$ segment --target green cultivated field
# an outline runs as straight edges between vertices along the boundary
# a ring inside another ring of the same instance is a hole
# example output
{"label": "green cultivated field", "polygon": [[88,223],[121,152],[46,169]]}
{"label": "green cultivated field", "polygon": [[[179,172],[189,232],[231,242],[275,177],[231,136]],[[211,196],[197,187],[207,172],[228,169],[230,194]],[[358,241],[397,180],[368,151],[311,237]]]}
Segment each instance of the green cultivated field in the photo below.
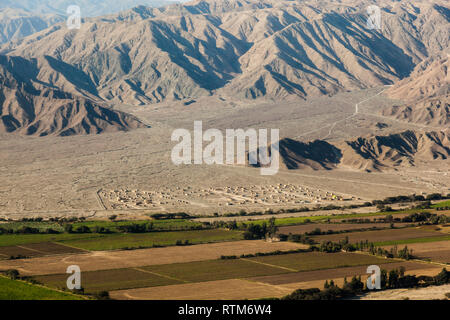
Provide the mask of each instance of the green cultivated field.
{"label": "green cultivated field", "polygon": [[104,237],[108,235],[95,234],[91,233],[85,234],[72,234],[65,233],[61,234],[8,234],[0,235],[0,247],[7,246],[21,245],[37,243],[48,242],[57,242],[70,240],[91,239],[98,239]]}
{"label": "green cultivated field", "polygon": [[71,246],[91,251],[112,250],[130,248],[146,248],[154,246],[166,246],[175,245],[178,239],[184,243],[187,239],[190,244],[195,244],[227,241],[242,240],[242,232],[236,231],[231,231],[220,229],[213,229],[211,230],[183,231],[169,232],[157,232],[133,234],[112,234],[97,238],[92,238],[65,240],[61,243]]}
{"label": "green cultivated field", "polygon": [[251,258],[249,260],[258,262],[287,268],[299,271],[308,271],[346,267],[394,262],[386,259],[374,256],[352,253],[346,253],[342,252],[336,253],[309,252],[303,253],[281,255],[267,256]]}
{"label": "green cultivated field", "polygon": [[187,240],[192,244],[238,240],[242,240],[242,232],[236,231],[229,231],[221,229],[213,229],[209,230],[182,231],[162,232],[138,233],[124,233],[102,234],[89,233],[81,234],[29,234],[23,235],[19,234],[7,235],[0,235],[0,247],[31,244],[46,242],[57,242],[66,245],[88,250],[112,250],[117,249],[175,245],[177,240],[183,241]]}
{"label": "green cultivated field", "polygon": [[82,297],[70,294],[57,291],[39,286],[26,283],[22,281],[13,280],[0,276],[0,300],[82,300]]}
{"label": "green cultivated field", "polygon": [[450,207],[450,200],[448,200],[446,201],[440,202],[436,204],[432,205],[432,208],[439,208],[446,207]]}
{"label": "green cultivated field", "polygon": [[[301,224],[309,222],[320,222],[327,221],[328,219],[332,220],[343,219],[352,219],[365,218],[377,216],[383,216],[401,214],[409,214],[423,212],[431,212],[434,210],[426,209],[410,209],[406,210],[403,210],[388,212],[360,213],[346,214],[322,215],[314,216],[297,217],[281,218],[276,218],[275,224],[278,226],[289,226]],[[269,220],[266,219],[262,220],[245,221],[246,224],[258,224],[260,225],[265,222],[268,224]],[[243,224],[241,222],[237,224]]]}
{"label": "green cultivated field", "polygon": [[379,243],[387,241],[416,241],[413,239],[430,238],[439,238],[447,235],[440,232],[423,228],[413,227],[415,228],[388,229],[373,231],[358,232],[354,232],[341,234],[336,234],[315,236],[311,237],[317,242],[320,243],[326,241],[331,241],[335,242],[343,240],[348,237],[350,243],[353,243],[367,240],[370,242]]}

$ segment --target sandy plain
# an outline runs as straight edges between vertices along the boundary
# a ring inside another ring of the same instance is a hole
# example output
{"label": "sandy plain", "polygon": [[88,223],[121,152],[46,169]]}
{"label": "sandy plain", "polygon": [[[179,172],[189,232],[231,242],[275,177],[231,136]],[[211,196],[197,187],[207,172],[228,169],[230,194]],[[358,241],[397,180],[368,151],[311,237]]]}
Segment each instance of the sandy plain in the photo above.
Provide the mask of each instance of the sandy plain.
{"label": "sandy plain", "polygon": [[[202,120],[204,129],[215,128],[222,130],[229,128],[280,128],[280,136],[308,141],[329,136],[326,140],[337,140],[371,133],[386,134],[420,127],[413,125],[383,118],[376,114],[381,108],[396,103],[379,94],[385,88],[375,88],[351,93],[346,93],[304,101],[298,100],[279,103],[267,100],[239,101],[229,97],[204,97],[186,106],[183,101],[145,106],[115,106],[137,116],[152,127],[123,133],[64,137],[29,137],[12,134],[0,136],[0,217],[16,219],[37,216],[82,216],[100,218],[113,214],[121,214],[130,218],[156,212],[169,212],[184,211],[194,214],[237,212],[241,209],[260,210],[320,205],[357,203],[399,194],[448,192],[450,183],[449,169],[445,162],[437,162],[433,165],[417,165],[406,170],[368,173],[351,169],[325,170],[280,170],[275,176],[261,176],[259,169],[242,166],[206,165],[174,165],[171,160],[171,150],[176,143],[170,140],[173,129],[182,128],[192,130],[194,120]],[[184,195],[168,194],[173,203],[156,203],[149,207],[137,195],[152,192],[158,197],[168,190],[191,189]],[[268,186],[273,186],[266,191],[269,201],[265,202],[258,196],[244,196]],[[293,190],[283,190],[280,195],[276,188],[279,184],[293,186]],[[120,191],[130,190],[129,196],[125,197],[126,205],[118,200],[121,196]],[[333,194],[351,200],[345,201],[327,199],[327,195]],[[354,115],[356,102],[373,97],[359,106],[359,113]],[[382,121],[388,126],[380,130],[375,124]],[[203,195],[211,190],[216,193],[209,198]],[[342,121],[329,132],[335,121],[348,118]],[[229,195],[226,191],[227,187],[233,189]]]}

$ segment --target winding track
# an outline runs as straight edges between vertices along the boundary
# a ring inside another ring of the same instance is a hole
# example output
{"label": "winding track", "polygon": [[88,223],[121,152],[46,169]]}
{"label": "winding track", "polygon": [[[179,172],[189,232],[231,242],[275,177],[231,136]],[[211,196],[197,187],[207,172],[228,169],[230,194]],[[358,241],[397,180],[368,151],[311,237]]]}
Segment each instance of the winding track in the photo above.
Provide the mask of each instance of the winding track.
{"label": "winding track", "polygon": [[331,136],[333,130],[338,123],[346,121],[354,117],[359,114],[359,104],[368,101],[377,96],[378,96],[388,89],[383,89],[383,90],[376,94],[359,102],[355,104],[355,112],[351,115],[343,119],[337,121],[332,124],[330,129],[327,135],[322,138],[322,140],[324,140],[330,136]]}
{"label": "winding track", "polygon": [[[365,99],[355,104],[355,109],[354,113],[340,120],[338,120],[331,124],[326,125],[317,129],[312,130],[295,137],[296,138],[298,138],[306,136],[312,133],[314,133],[322,130],[326,128],[330,127],[328,134],[322,138],[320,139],[323,140],[327,138],[331,135],[333,130],[338,123],[343,122],[352,118],[359,114],[359,105],[364,102],[368,101],[377,96],[381,94],[388,89],[386,88],[376,94]],[[386,85],[385,87],[390,87],[390,85]]]}

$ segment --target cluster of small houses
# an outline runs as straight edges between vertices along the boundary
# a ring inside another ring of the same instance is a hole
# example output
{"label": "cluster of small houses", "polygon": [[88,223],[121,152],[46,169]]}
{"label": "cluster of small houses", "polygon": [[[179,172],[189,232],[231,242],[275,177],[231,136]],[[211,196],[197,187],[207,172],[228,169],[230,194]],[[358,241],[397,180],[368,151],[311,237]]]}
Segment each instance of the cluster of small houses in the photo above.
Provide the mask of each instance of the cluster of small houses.
{"label": "cluster of small houses", "polygon": [[352,200],[352,198],[346,198],[341,195],[325,191],[292,184],[276,184],[259,186],[255,185],[249,186],[242,186],[195,189],[191,187],[182,187],[166,188],[156,191],[142,191],[135,189],[125,189],[106,191],[101,191],[100,196],[109,203],[112,209],[135,208],[160,208],[163,206],[170,206],[179,207],[202,204],[209,206],[248,206],[260,204],[265,205],[290,205]]}

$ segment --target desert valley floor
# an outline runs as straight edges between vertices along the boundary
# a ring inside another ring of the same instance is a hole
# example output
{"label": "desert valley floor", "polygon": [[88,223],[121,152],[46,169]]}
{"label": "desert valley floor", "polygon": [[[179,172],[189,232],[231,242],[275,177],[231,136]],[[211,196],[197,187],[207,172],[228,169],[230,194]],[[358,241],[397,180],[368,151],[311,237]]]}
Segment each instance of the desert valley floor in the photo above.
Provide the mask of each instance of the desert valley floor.
{"label": "desert valley floor", "polygon": [[[396,103],[382,95],[385,87],[305,101],[297,100],[274,105],[271,101],[239,102],[227,97],[208,97],[189,103],[180,102],[134,107],[124,105],[119,108],[137,116],[149,127],[128,132],[110,133],[64,137],[32,137],[16,135],[4,135],[0,141],[1,158],[0,215],[17,218],[57,214],[93,216],[104,216],[114,212],[130,215],[153,212],[173,212],[184,211],[194,214],[211,214],[215,212],[236,212],[243,208],[271,208],[309,206],[347,201],[358,203],[400,194],[448,192],[450,184],[450,169],[445,160],[433,162],[432,166],[426,163],[405,168],[370,172],[348,168],[329,170],[289,170],[282,168],[275,176],[261,176],[259,169],[246,166],[204,165],[187,165],[175,166],[171,161],[170,154],[175,142],[171,142],[170,135],[177,127],[192,130],[194,121],[203,121],[204,130],[211,128],[222,130],[229,128],[280,128],[280,137],[290,137],[301,141],[349,139],[370,134],[385,135],[410,129],[418,129],[417,125],[388,119],[379,115],[379,109]],[[259,191],[268,201],[255,201]],[[421,129],[432,130],[437,128],[422,126]],[[380,130],[378,123],[384,124]]]}

